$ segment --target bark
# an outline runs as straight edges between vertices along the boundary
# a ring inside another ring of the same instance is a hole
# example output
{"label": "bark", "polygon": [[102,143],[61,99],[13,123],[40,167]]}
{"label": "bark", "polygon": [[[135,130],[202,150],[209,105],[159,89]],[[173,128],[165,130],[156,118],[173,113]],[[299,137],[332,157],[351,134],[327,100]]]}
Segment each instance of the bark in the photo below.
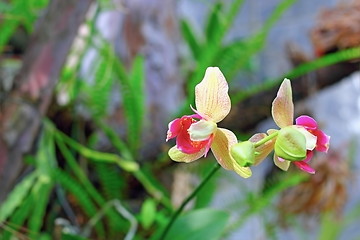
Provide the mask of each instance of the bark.
{"label": "bark", "polygon": [[28,47],[23,59],[22,66],[14,81],[14,86],[1,106],[0,119],[0,202],[3,200],[7,193],[12,187],[23,168],[23,155],[30,152],[36,140],[41,124],[42,118],[48,109],[52,96],[53,90],[72,43],[77,34],[78,28],[83,21],[93,0],[52,0],[44,14],[38,23],[32,36]]}

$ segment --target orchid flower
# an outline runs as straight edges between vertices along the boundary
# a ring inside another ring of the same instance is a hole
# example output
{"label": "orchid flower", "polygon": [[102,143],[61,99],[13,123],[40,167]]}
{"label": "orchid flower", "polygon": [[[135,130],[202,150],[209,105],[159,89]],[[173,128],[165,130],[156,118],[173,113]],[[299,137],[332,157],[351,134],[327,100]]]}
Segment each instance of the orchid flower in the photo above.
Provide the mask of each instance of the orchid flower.
{"label": "orchid flower", "polygon": [[[311,159],[313,155],[313,151],[315,150],[323,152],[328,152],[330,137],[320,130],[319,131],[317,123],[313,118],[304,115],[297,118],[295,126],[293,123],[294,107],[292,99],[292,93],[290,80],[284,78],[284,80],[280,87],[276,97],[272,104],[272,115],[276,124],[281,128],[276,138],[273,142],[275,150],[274,157],[274,163],[283,170],[287,170],[291,161],[301,170],[314,174],[315,171],[308,163]],[[267,133],[273,133],[277,130],[272,130]]]}
{"label": "orchid flower", "polygon": [[234,171],[241,176],[246,178],[252,175],[250,168],[240,166],[230,154],[230,147],[237,143],[237,139],[234,133],[224,128],[220,128],[216,125],[227,116],[231,108],[230,98],[228,94],[228,85],[220,69],[216,67],[209,67],[206,71],[204,78],[195,88],[195,100],[196,110],[190,106],[194,113],[193,115],[186,115],[180,118],[175,119],[169,123],[166,141],[176,137],[176,146],[172,147],[168,153],[171,159],[178,162],[191,162],[207,155],[210,148],[218,162],[223,168]]}

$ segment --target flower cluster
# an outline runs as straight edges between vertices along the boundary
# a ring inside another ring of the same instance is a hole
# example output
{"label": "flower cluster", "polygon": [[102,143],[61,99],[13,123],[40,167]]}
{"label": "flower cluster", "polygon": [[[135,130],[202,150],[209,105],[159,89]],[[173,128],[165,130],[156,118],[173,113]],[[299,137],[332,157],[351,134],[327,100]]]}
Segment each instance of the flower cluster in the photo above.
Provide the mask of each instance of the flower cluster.
{"label": "flower cluster", "polygon": [[190,106],[194,114],[181,117],[174,120],[169,123],[166,141],[176,138],[176,145],[169,150],[169,155],[172,160],[179,162],[192,162],[206,155],[210,149],[218,162],[223,168],[234,171],[241,176],[246,178],[251,176],[250,166],[259,164],[262,161],[274,150],[274,164],[286,172],[292,162],[300,169],[309,173],[315,173],[315,170],[308,164],[313,155],[314,150],[324,152],[328,152],[330,137],[319,130],[317,122],[312,118],[308,116],[300,116],[293,122],[294,109],[291,86],[290,80],[286,79],[282,83],[275,99],[272,104],[272,115],[276,124],[280,129],[271,129],[264,133],[258,133],[253,136],[247,141],[239,142],[233,132],[227,129],[220,128],[216,125],[227,116],[231,108],[230,98],[228,94],[228,85],[221,71],[216,67],[209,67],[206,71],[204,78],[195,88],[195,105],[196,109]]}

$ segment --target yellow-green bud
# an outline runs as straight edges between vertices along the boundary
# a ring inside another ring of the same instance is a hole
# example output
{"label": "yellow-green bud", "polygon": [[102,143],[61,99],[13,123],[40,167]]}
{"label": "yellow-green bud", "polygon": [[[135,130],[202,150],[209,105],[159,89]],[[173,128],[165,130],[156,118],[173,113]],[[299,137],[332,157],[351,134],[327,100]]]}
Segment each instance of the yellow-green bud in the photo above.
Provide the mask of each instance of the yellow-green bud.
{"label": "yellow-green bud", "polygon": [[249,141],[243,141],[245,142],[240,142],[232,146],[230,151],[231,155],[240,166],[244,167],[248,167],[254,164],[255,160],[255,150],[254,143]]}
{"label": "yellow-green bud", "polygon": [[288,126],[288,127],[283,128],[279,131],[275,144],[274,149],[277,156],[286,160],[291,161],[297,161],[304,160],[306,157],[307,152],[306,145],[306,139],[303,133],[300,132],[297,128],[292,126]]}

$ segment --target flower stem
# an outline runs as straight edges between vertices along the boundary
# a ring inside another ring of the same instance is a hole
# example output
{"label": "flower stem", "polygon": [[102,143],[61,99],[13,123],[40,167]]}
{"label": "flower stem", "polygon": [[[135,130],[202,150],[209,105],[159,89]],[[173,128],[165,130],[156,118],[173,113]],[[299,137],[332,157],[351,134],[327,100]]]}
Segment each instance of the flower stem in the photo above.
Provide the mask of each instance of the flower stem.
{"label": "flower stem", "polygon": [[278,135],[278,131],[275,132],[267,136],[254,144],[255,148],[260,146],[268,141],[272,139]]}
{"label": "flower stem", "polygon": [[202,181],[198,187],[183,201],[181,205],[174,213],[164,229],[159,239],[162,240],[164,240],[171,227],[180,214],[188,203],[189,203],[206,184],[217,171],[221,167],[217,162],[212,169],[208,174]]}

